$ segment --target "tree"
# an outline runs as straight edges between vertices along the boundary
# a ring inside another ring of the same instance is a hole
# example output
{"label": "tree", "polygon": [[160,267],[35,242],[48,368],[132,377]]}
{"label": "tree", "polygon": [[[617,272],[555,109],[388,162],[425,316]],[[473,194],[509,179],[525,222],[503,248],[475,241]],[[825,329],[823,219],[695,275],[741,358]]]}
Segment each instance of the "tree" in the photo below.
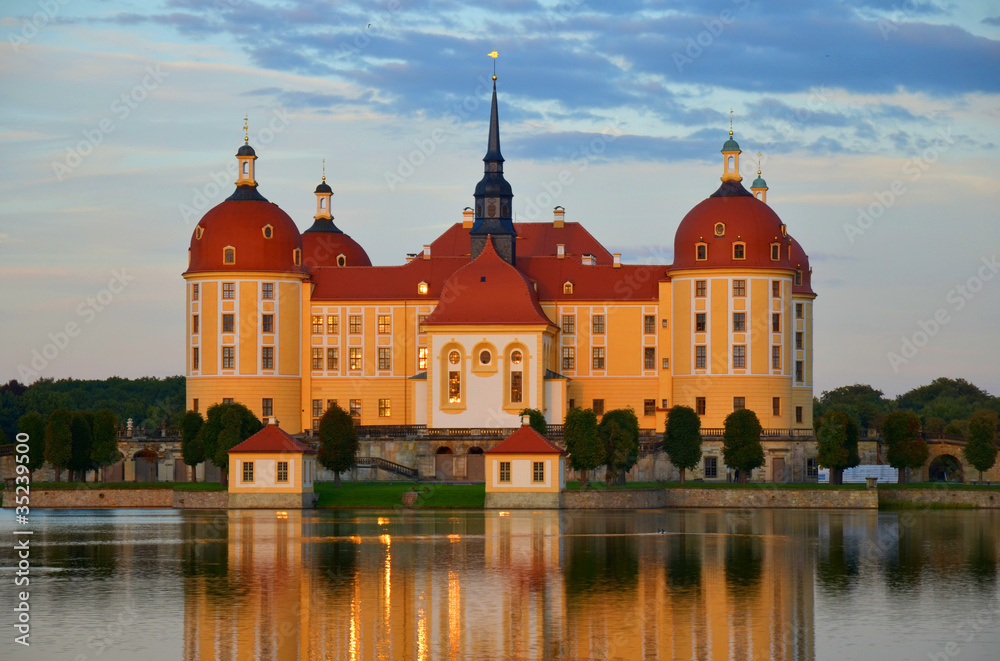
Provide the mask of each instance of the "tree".
{"label": "tree", "polygon": [[996,461],[998,450],[996,442],[996,433],[998,422],[998,416],[996,412],[982,408],[971,415],[968,427],[968,434],[964,454],[966,461],[979,471],[979,484],[983,482],[983,472],[992,468]]}
{"label": "tree", "polygon": [[820,397],[814,400],[814,418],[819,418],[829,410],[841,410],[854,419],[860,428],[876,428],[881,418],[892,409],[893,402],[885,398],[882,391],[878,390],[867,384],[855,384],[850,386],[843,386],[830,391],[824,391]]}
{"label": "tree", "polygon": [[[260,421],[245,405],[238,403],[222,403],[213,405],[206,411],[206,420],[195,437],[204,449],[205,457],[222,470],[221,483],[225,486],[228,482],[228,450],[260,430],[262,426]],[[225,425],[223,419],[228,411],[236,411],[235,415],[228,418],[230,425],[230,433],[224,436]]]}
{"label": "tree", "polygon": [[686,406],[675,406],[669,410],[666,420],[663,442],[663,449],[667,454],[672,464],[680,470],[680,478],[681,484],[685,484],[685,470],[696,468],[702,457],[701,447],[702,439],[700,432],[701,417],[691,408]]}
{"label": "tree", "polygon": [[915,413],[908,411],[897,411],[886,416],[882,427],[883,439],[887,447],[887,458],[890,466],[899,469],[900,483],[906,483],[906,469],[911,468],[921,468],[927,459],[930,452],[920,433],[920,419]]}
{"label": "tree", "polygon": [[356,431],[350,414],[334,403],[326,411],[320,421],[319,429],[320,445],[318,460],[321,465],[335,473],[334,482],[336,488],[340,486],[340,473],[349,469],[354,466],[359,445]]}
{"label": "tree", "polygon": [[190,467],[190,481],[197,482],[196,465],[203,462],[207,459],[205,449],[198,437],[199,432],[204,424],[204,420],[200,413],[190,410],[185,412],[180,421],[182,458],[186,465]]}
{"label": "tree", "polygon": [[69,467],[72,473],[76,473],[77,479],[86,482],[86,472],[92,468],[91,452],[93,444],[93,424],[94,414],[80,411],[72,413],[71,427],[72,443],[71,458]]}
{"label": "tree", "polygon": [[221,430],[217,439],[213,462],[222,469],[224,483],[228,485],[228,451],[244,440],[240,437],[241,421],[240,412],[234,408],[230,408],[223,412],[221,419]]}
{"label": "tree", "polygon": [[29,456],[28,467],[32,472],[41,468],[45,461],[45,423],[41,415],[36,412],[24,414],[18,421],[18,427],[19,433],[28,435]]}
{"label": "tree", "polygon": [[569,455],[568,459],[571,467],[581,473],[581,488],[586,488],[588,471],[595,469],[605,462],[605,452],[604,445],[598,435],[598,424],[596,415],[592,409],[572,408],[567,412],[564,422],[564,429],[563,436]]}
{"label": "tree", "polygon": [[724,433],[723,456],[726,465],[739,470],[739,484],[745,484],[750,471],[764,465],[764,454],[760,439],[762,427],[755,413],[748,409],[740,409],[729,414],[726,418],[724,424]]}
{"label": "tree", "polygon": [[49,462],[55,470],[55,481],[59,483],[61,471],[69,468],[72,456],[73,438],[71,428],[73,417],[72,413],[66,409],[56,409],[48,418],[45,434],[45,460]]}
{"label": "tree", "polygon": [[533,429],[543,436],[547,435],[547,423],[543,413],[537,409],[526,408],[519,411],[519,416],[527,415],[530,417],[529,424]]}
{"label": "tree", "polygon": [[814,422],[817,438],[818,460],[819,465],[831,469],[830,484],[843,484],[843,470],[861,464],[858,449],[859,430],[854,420],[844,412],[834,410],[826,413]]}
{"label": "tree", "polygon": [[112,465],[122,459],[122,454],[118,448],[118,424],[113,413],[108,409],[103,409],[94,414],[93,429],[93,443],[90,455],[92,462],[102,468]]}
{"label": "tree", "polygon": [[638,459],[639,423],[633,409],[629,408],[615,409],[604,414],[598,427],[598,435],[604,445],[606,470],[605,483],[609,486],[615,483],[624,484],[626,474]]}

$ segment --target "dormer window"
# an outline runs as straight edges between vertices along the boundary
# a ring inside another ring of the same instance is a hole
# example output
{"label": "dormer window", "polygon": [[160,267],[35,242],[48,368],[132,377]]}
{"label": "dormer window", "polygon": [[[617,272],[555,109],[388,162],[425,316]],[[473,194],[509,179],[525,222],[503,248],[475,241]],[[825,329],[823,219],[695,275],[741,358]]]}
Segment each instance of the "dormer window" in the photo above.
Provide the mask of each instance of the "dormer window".
{"label": "dormer window", "polygon": [[720,222],[721,223],[716,223],[714,228],[715,236],[721,237],[725,235],[725,224]]}
{"label": "dormer window", "polygon": [[419,295],[426,295],[430,289],[427,282],[423,281],[418,284],[417,290]]}
{"label": "dormer window", "polygon": [[707,261],[707,252],[708,246],[704,243],[697,243],[696,246],[696,261]]}
{"label": "dormer window", "polygon": [[347,262],[346,256],[344,254],[340,254],[337,258],[337,265],[341,267],[346,266]]}
{"label": "dormer window", "polygon": [[263,236],[267,239],[271,239],[273,235],[273,228],[271,225],[267,225],[262,228]]}
{"label": "dormer window", "polygon": [[235,265],[235,248],[231,246],[224,247],[224,256],[223,260],[226,265]]}
{"label": "dormer window", "polygon": [[745,248],[746,244],[742,242],[734,242],[733,247],[733,260],[745,260]]}
{"label": "dormer window", "polygon": [[301,265],[301,249],[293,249],[293,263],[297,266]]}
{"label": "dormer window", "polygon": [[771,261],[779,261],[780,257],[780,245],[777,243],[772,243],[770,247],[770,255]]}
{"label": "dormer window", "polygon": [[200,240],[202,237],[204,233],[204,228],[200,225],[196,227],[195,236],[196,240]]}
{"label": "dormer window", "polygon": [[802,284],[802,272],[801,270],[797,270],[796,272],[794,281],[796,286],[801,286]]}
{"label": "dormer window", "polygon": [[574,286],[572,282],[568,281],[563,284],[563,291],[564,295],[569,295],[573,294]]}

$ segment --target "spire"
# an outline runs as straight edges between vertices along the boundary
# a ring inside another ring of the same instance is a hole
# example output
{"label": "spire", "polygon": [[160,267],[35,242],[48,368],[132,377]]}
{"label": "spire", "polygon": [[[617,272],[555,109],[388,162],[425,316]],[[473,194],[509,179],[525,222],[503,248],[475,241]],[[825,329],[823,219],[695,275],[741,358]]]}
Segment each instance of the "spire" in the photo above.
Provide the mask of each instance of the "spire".
{"label": "spire", "polygon": [[493,89],[488,144],[487,152],[483,160],[487,163],[494,161],[502,163],[504,160],[501,153],[500,146],[499,123],[498,116],[496,82],[496,77],[494,74],[493,79]]}
{"label": "spire", "polygon": [[314,228],[318,225],[325,227],[326,224],[318,222],[322,220],[328,221],[328,223],[334,229],[326,229],[323,231],[339,231],[332,223],[333,217],[331,211],[333,190],[326,182],[325,173],[325,158],[323,161],[323,168],[322,181],[315,190],[315,194],[317,198],[317,211],[314,218],[317,222]]}
{"label": "spire", "polygon": [[733,181],[740,182],[742,179],[739,173],[739,155],[742,151],[733,136],[732,116],[733,112],[731,108],[730,113],[730,124],[729,139],[725,142],[721,151],[724,158],[724,172],[722,178],[722,182]]}
{"label": "spire", "polygon": [[257,190],[258,183],[255,177],[255,162],[257,158],[255,151],[249,144],[248,123],[248,115],[245,115],[243,128],[244,132],[244,144],[239,147],[236,156],[238,160],[238,172],[235,192],[227,200],[246,200],[267,201]]}
{"label": "spire", "polygon": [[766,202],[766,193],[768,189],[766,182],[762,178],[761,173],[760,160],[762,153],[758,151],[758,164],[757,177],[753,182],[751,186],[751,190],[756,198],[763,202]]}

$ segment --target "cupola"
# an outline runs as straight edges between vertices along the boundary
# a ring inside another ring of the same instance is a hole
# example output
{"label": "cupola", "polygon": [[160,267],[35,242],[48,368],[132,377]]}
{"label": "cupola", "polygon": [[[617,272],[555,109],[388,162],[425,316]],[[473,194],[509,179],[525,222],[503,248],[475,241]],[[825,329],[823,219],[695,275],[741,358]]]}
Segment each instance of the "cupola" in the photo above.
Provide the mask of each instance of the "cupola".
{"label": "cupola", "polygon": [[739,173],[739,156],[741,153],[740,147],[733,137],[732,118],[732,109],[731,111],[731,123],[729,135],[729,139],[725,142],[721,151],[724,158],[724,172],[721,178],[722,182],[732,181],[741,182],[742,178]]}

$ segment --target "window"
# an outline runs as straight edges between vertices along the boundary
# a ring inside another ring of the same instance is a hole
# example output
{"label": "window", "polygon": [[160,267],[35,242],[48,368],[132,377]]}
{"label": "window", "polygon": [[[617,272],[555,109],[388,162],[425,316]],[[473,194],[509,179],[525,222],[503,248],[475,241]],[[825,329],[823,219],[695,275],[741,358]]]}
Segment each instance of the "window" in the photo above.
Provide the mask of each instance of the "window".
{"label": "window", "polygon": [[426,347],[419,347],[417,351],[417,366],[418,370],[427,370],[428,348]]}
{"label": "window", "polygon": [[795,308],[795,314],[797,319],[804,319],[804,308],[802,303],[796,303]]}
{"label": "window", "polygon": [[391,413],[390,398],[380,398],[378,401],[378,413],[379,417],[390,417]]}
{"label": "window", "polygon": [[460,362],[461,358],[460,354],[457,350],[453,350],[449,352],[448,359],[450,364],[456,365]]}
{"label": "window", "polygon": [[781,332],[781,317],[780,313],[772,313],[772,332],[778,333]]}
{"label": "window", "polygon": [[799,360],[795,362],[795,380],[800,383],[804,381],[804,374],[803,361]]}
{"label": "window", "polygon": [[656,326],[655,319],[655,315],[644,315],[644,334],[651,334],[655,333]]}
{"label": "window", "polygon": [[272,370],[274,367],[274,348],[271,346],[265,346],[261,348],[261,357],[262,362],[261,367],[265,370]]}
{"label": "window", "polygon": [[192,315],[192,333],[195,334],[199,333],[199,315],[195,314],[196,315]]}
{"label": "window", "polygon": [[705,369],[707,365],[707,347],[703,345],[695,346],[696,352],[696,368],[701,369]]}
{"label": "window", "polygon": [[745,345],[734,345],[733,350],[733,368],[745,368],[746,364],[746,349]]}
{"label": "window", "polygon": [[656,359],[655,354],[656,352],[654,347],[644,347],[644,369],[655,369]]}
{"label": "window", "polygon": [[242,461],[242,482],[254,482],[254,461]]}
{"label": "window", "polygon": [[706,323],[707,313],[696,313],[696,332],[706,332]]}
{"label": "window", "polygon": [[386,314],[380,314],[377,319],[377,323],[378,333],[383,334],[387,334],[391,332],[391,320],[390,315]]}
{"label": "window", "polygon": [[480,352],[479,359],[480,364],[488,366],[492,364],[492,353],[488,350],[485,349]]}
{"label": "window", "polygon": [[536,483],[545,482],[545,466],[544,462],[538,461],[533,462],[533,468],[532,481]]}
{"label": "window", "polygon": [[707,294],[707,280],[695,280],[695,293],[696,297],[705,297]]}
{"label": "window", "polygon": [[572,282],[566,281],[563,286],[563,291],[564,295],[569,295],[573,294],[574,288]]}
{"label": "window", "polygon": [[649,416],[655,415],[655,399],[644,399],[643,402],[644,411],[644,415]]}
{"label": "window", "polygon": [[360,347],[351,347],[349,350],[349,370],[362,370],[362,355]]}
{"label": "window", "polygon": [[346,256],[342,254],[340,254],[337,258],[337,265],[341,267],[346,266],[347,262]]}
{"label": "window", "polygon": [[770,256],[772,261],[779,261],[780,255],[780,248],[779,244],[771,244],[770,248],[771,252]]}
{"label": "window", "polygon": [[261,409],[263,417],[268,417],[273,416],[273,398],[262,398],[262,404]]}
{"label": "window", "polygon": [[511,354],[510,360],[512,364],[519,365],[522,361],[522,354],[519,350],[514,350]]}
{"label": "window", "polygon": [[339,371],[339,348],[327,348],[327,371]]}
{"label": "window", "polygon": [[725,223],[716,223],[714,229],[715,236],[721,237],[725,235]]}
{"label": "window", "polygon": [[352,418],[360,418],[362,414],[362,401],[359,397],[358,399],[350,399],[349,404],[350,409],[349,411]]}
{"label": "window", "polygon": [[511,483],[511,461],[500,461],[499,464],[499,472],[498,481],[501,483]]}
{"label": "window", "polygon": [[575,334],[575,315],[562,315],[562,332],[565,334]]}
{"label": "window", "polygon": [[324,326],[323,325],[324,319],[322,315],[312,315],[312,322],[311,326],[313,334],[319,334],[323,333]]}
{"label": "window", "polygon": [[797,406],[795,409],[795,419],[796,423],[803,423],[803,407]]}
{"label": "window", "polygon": [[818,474],[819,470],[818,461],[816,458],[806,458],[806,478],[818,478]]}
{"label": "window", "polygon": [[235,248],[231,247],[225,247],[224,250],[224,264],[229,265],[235,264]]}
{"label": "window", "polygon": [[197,413],[198,411],[199,413],[199,399],[195,397],[192,401],[192,411]]}
{"label": "window", "polygon": [[522,382],[523,374],[519,370],[518,372],[511,372],[510,377],[510,399],[511,403],[518,403],[522,402],[522,390],[523,380]]}
{"label": "window", "polygon": [[717,457],[711,456],[706,456],[704,459],[704,476],[706,479],[718,477],[718,466]]}
{"label": "window", "polygon": [[320,417],[324,414],[323,403],[321,399],[312,399],[312,417]]}
{"label": "window", "polygon": [[223,369],[233,369],[235,364],[235,346],[224,346],[222,349],[222,365]]}
{"label": "window", "polygon": [[200,288],[199,284],[196,283],[192,285],[191,300],[194,301],[199,300]]}
{"label": "window", "polygon": [[604,415],[604,399],[592,399],[592,409],[596,415]]}
{"label": "window", "polygon": [[274,333],[274,314],[262,314],[262,332],[267,333]]}
{"label": "window", "polygon": [[327,315],[326,320],[326,333],[334,335],[339,334],[339,317],[335,315]]}
{"label": "window", "polygon": [[301,265],[301,249],[293,249],[293,263],[297,266]]}
{"label": "window", "polygon": [[575,408],[575,399],[571,397],[568,401],[568,409],[571,409]]}
{"label": "window", "polygon": [[592,319],[592,334],[605,334],[605,315],[594,315]]}
{"label": "window", "polygon": [[663,358],[662,361],[662,369],[669,369],[670,365],[669,364],[669,358]]}
{"label": "window", "polygon": [[222,299],[235,299],[235,283],[231,282],[225,282],[222,286]]}
{"label": "window", "polygon": [[276,482],[281,483],[287,483],[289,480],[289,461],[278,461],[276,469]]}
{"label": "window", "polygon": [[742,279],[737,280],[733,280],[733,296],[741,297],[746,295],[746,281]]}
{"label": "window", "polygon": [[745,243],[733,243],[733,258],[736,260],[745,260]]}
{"label": "window", "polygon": [[192,370],[199,370],[200,360],[200,351],[198,347],[194,347],[192,350]]}
{"label": "window", "polygon": [[794,282],[796,286],[801,286],[802,284],[802,272],[801,270],[797,270],[795,275]]}
{"label": "window", "polygon": [[696,397],[696,413],[699,415],[705,415],[706,411],[706,397]]}
{"label": "window", "polygon": [[264,238],[269,239],[273,238],[273,228],[271,225],[267,225],[262,228]]}
{"label": "window", "polygon": [[362,315],[349,315],[349,332],[352,334],[360,334],[362,331]]}
{"label": "window", "polygon": [[772,397],[772,412],[774,416],[781,416],[781,410],[780,397]]}
{"label": "window", "polygon": [[605,367],[605,347],[595,347],[592,349],[593,369],[603,370]]}
{"label": "window", "polygon": [[274,299],[274,283],[262,283],[262,299]]}
{"label": "window", "polygon": [[223,404],[232,404],[234,403],[234,399],[232,398],[223,398],[222,401]]}
{"label": "window", "polygon": [[696,244],[696,261],[703,261],[707,260],[707,244]]}
{"label": "window", "polygon": [[378,370],[391,370],[391,353],[392,349],[387,347],[380,347],[378,350]]}
{"label": "window", "polygon": [[567,370],[571,370],[575,369],[575,347],[564,346],[562,349],[562,369]]}
{"label": "window", "polygon": [[772,347],[772,369],[781,369],[781,348],[778,344]]}
{"label": "window", "polygon": [[745,332],[746,328],[746,321],[745,323],[746,313],[744,312],[737,312],[733,314],[733,332]]}
{"label": "window", "polygon": [[448,399],[449,403],[461,403],[461,373],[458,371],[448,371]]}
{"label": "window", "polygon": [[313,347],[311,351],[311,370],[319,370],[323,369],[323,349],[320,347]]}
{"label": "window", "polygon": [[798,351],[803,349],[803,332],[795,332],[795,347]]}
{"label": "window", "polygon": [[418,295],[425,295],[429,292],[429,287],[427,283],[423,281],[418,284]]}
{"label": "window", "polygon": [[735,411],[742,410],[746,408],[745,403],[745,397],[733,397],[733,410]]}
{"label": "window", "polygon": [[222,314],[222,333],[234,333],[234,314],[230,313]]}
{"label": "window", "polygon": [[781,282],[777,280],[771,282],[772,288],[772,297],[777,298],[781,298]]}
{"label": "window", "polygon": [[423,325],[428,315],[424,314],[420,314],[422,315],[418,315],[418,332],[423,333],[424,331]]}

